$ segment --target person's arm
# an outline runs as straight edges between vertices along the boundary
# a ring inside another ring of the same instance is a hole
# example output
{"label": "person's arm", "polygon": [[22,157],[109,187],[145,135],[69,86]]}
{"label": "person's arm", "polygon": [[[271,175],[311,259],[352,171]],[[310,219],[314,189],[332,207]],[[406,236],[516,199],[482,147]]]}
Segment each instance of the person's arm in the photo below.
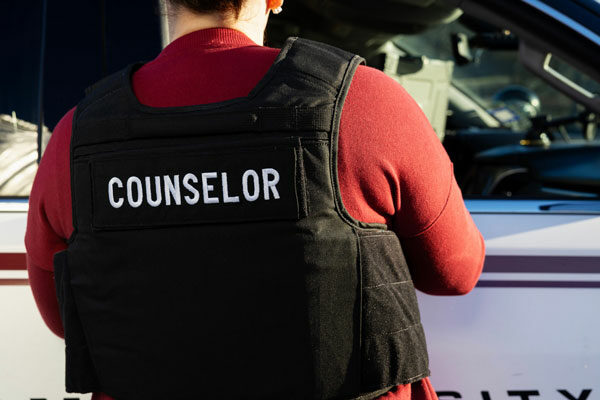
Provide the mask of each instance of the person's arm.
{"label": "person's arm", "polygon": [[44,322],[53,333],[62,338],[64,337],[63,327],[60,315],[55,291],[54,278],[54,272],[35,265],[28,260],[27,266],[30,286],[32,290],[36,304]]}
{"label": "person's arm", "polygon": [[454,178],[452,165],[443,147],[420,108],[399,84],[379,71],[360,66],[352,82],[342,114],[340,130],[338,168],[342,198],[345,206],[353,217],[364,222],[385,223],[396,232],[401,240],[416,288],[431,295],[463,294],[471,290],[477,282],[483,266],[484,242],[464,204],[462,196]]}
{"label": "person's arm", "polygon": [[29,208],[25,241],[27,253],[27,263],[30,285],[37,305],[43,319],[52,332],[61,337],[64,336],[55,290],[53,258],[54,254],[65,249],[67,239],[73,231],[72,222],[70,180],[69,151],[72,121],[74,110],[73,108],[61,120],[57,125],[51,137],[37,172],[29,199]]}
{"label": "person's arm", "polygon": [[456,295],[465,294],[472,290],[478,281],[484,262],[484,241],[464,205],[463,198],[454,178],[452,178],[448,200],[438,217],[428,226],[416,235],[401,237],[402,246],[410,268],[412,277],[416,288],[426,293],[437,295]]}

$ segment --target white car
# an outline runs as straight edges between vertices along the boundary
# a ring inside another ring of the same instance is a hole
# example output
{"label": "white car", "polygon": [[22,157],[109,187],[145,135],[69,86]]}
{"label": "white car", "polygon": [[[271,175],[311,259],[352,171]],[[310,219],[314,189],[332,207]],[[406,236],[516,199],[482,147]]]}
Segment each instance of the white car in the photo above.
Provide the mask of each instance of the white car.
{"label": "white car", "polygon": [[[412,25],[398,19],[398,35],[389,34],[392,22],[385,20],[385,34],[363,42],[368,60],[402,83],[422,106],[455,164],[455,172],[469,209],[486,242],[487,253],[483,275],[473,293],[460,297],[418,296],[430,350],[432,381],[441,399],[502,400],[592,400],[600,397],[600,172],[600,135],[596,135],[600,103],[600,2],[593,0],[423,0],[386,0],[394,11],[403,7],[413,12],[440,6],[444,15],[432,11],[431,22]],[[84,398],[64,393],[64,349],[62,340],[54,336],[43,324],[28,286],[23,241],[28,204],[26,199],[37,155],[37,126],[22,122],[2,97],[9,86],[0,85],[0,113],[7,130],[0,132],[0,353],[0,400],[44,398],[50,400]],[[311,12],[320,1],[296,1],[299,12]],[[340,0],[330,0],[324,12],[350,7]],[[377,31],[371,19],[356,29],[360,34]],[[295,22],[303,37],[315,33],[303,26],[300,18]],[[385,36],[385,43],[373,49],[372,43]],[[349,10],[346,25],[354,21]],[[327,39],[327,33],[320,32],[319,40]],[[0,80],[12,79],[3,71]],[[123,58],[121,64],[137,60]],[[89,75],[88,84],[98,78]],[[339,46],[339,38],[330,37]]]}

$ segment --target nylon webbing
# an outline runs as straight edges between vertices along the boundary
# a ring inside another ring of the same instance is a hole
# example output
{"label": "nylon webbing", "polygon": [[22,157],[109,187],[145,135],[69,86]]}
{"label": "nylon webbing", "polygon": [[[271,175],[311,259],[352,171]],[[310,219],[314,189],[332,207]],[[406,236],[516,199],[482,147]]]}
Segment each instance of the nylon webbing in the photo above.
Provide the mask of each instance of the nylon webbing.
{"label": "nylon webbing", "polygon": [[[314,131],[330,132],[332,123],[333,105],[309,108],[303,107],[261,108],[250,112],[227,113],[196,115],[187,113],[173,114],[167,119],[160,115],[118,119],[114,118],[108,123],[116,126],[126,127],[120,139],[127,140],[153,137],[164,137],[167,133],[176,131],[180,137],[210,135],[225,133],[254,132],[291,132]],[[94,120],[89,120],[79,125],[83,130],[96,124]],[[89,138],[86,145],[102,143],[102,138]]]}

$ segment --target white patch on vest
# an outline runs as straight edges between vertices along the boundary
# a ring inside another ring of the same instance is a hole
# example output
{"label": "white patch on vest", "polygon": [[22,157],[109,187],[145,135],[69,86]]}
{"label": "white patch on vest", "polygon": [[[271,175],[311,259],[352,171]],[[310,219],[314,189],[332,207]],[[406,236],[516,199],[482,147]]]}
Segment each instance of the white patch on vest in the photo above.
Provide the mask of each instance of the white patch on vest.
{"label": "white patch on vest", "polygon": [[[126,193],[119,194],[115,191],[124,187],[123,181],[117,177],[112,177],[108,183],[108,199],[111,206],[116,209],[122,207],[126,202],[133,208],[138,208],[145,202],[152,207],[157,207],[163,204],[167,206],[182,204],[182,192],[180,186],[180,175],[165,175],[161,176],[144,176],[144,182],[136,176],[130,176],[126,182]],[[239,192],[239,180],[231,179],[227,172],[203,172],[200,179],[202,187],[202,196],[198,187],[199,180],[196,174],[186,173],[181,181],[184,191],[184,200],[189,205],[197,205],[202,198],[202,204],[235,203],[241,203],[241,195],[231,195],[230,188],[234,188],[233,193]],[[280,181],[280,174],[275,168],[265,168],[258,172],[253,169],[246,170],[241,177],[243,199],[248,202],[254,202],[262,196],[266,201],[279,200],[280,196],[277,185]],[[221,174],[221,194],[210,181],[218,178]]]}
{"label": "white patch on vest", "polygon": [[146,198],[149,205],[153,207],[156,207],[160,205],[162,201],[161,185],[160,176],[154,176],[155,184],[156,200],[152,200],[152,196],[151,177],[145,177]]}
{"label": "white patch on vest", "polygon": [[123,204],[125,199],[121,198],[117,201],[115,201],[114,195],[114,191],[113,186],[116,184],[118,188],[123,188],[123,184],[121,180],[116,177],[112,177],[114,178],[111,178],[108,184],[108,193],[109,201],[112,207],[115,208],[120,208]]}
{"label": "white patch on vest", "polygon": [[219,197],[210,197],[209,194],[210,192],[214,191],[214,185],[208,185],[208,179],[212,179],[217,178],[218,175],[217,172],[206,172],[201,174],[202,183],[203,189],[203,200],[205,204],[214,204],[219,203]]}
{"label": "white patch on vest", "polygon": [[198,178],[193,173],[189,173],[184,176],[183,180],[183,184],[184,188],[194,195],[192,196],[187,195],[184,197],[188,205],[194,205],[198,202],[200,198],[200,194],[198,190],[188,182],[198,183]]}
{"label": "white patch on vest", "polygon": [[164,182],[165,202],[166,206],[171,205],[171,196],[177,205],[181,205],[181,197],[179,179],[179,175],[174,175],[173,180],[167,175],[163,175]]}
{"label": "white patch on vest", "polygon": [[[270,168],[266,168],[262,170],[263,183],[264,187],[264,200],[270,200],[270,189],[273,193],[274,199],[279,199],[280,197],[276,186],[280,179],[280,176],[277,170]],[[272,179],[268,178],[272,175]]]}
{"label": "white patch on vest", "polygon": [[222,180],[223,200],[224,203],[239,203],[240,201],[239,196],[234,196],[230,197],[229,194],[228,182],[227,173],[223,172],[224,173],[221,173]]}
{"label": "white patch on vest", "polygon": [[[142,204],[143,200],[143,188],[141,180],[135,176],[131,176],[127,181],[127,196],[128,202],[131,207],[136,208]],[[133,192],[132,187],[135,182],[137,189],[137,198],[135,201],[133,198]]]}
{"label": "white patch on vest", "polygon": [[[252,202],[258,199],[260,195],[259,177],[255,170],[250,169],[245,172],[242,177],[242,187],[244,196],[246,200]],[[253,183],[254,193],[250,194],[248,190],[248,178],[251,176],[253,179]]]}

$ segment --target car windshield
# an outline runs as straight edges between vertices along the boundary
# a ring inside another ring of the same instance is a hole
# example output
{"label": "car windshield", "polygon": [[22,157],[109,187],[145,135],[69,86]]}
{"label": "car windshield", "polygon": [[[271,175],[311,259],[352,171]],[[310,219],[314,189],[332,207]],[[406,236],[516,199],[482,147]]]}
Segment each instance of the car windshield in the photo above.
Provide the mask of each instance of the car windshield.
{"label": "car windshield", "polygon": [[[452,84],[470,97],[503,123],[519,130],[529,129],[529,118],[538,115],[545,115],[551,118],[556,118],[574,115],[582,111],[581,107],[573,100],[551,86],[527,69],[519,62],[517,49],[518,39],[508,31],[500,31],[488,26],[476,25],[469,27],[461,19],[445,25],[438,26],[418,35],[401,35],[394,38],[394,44],[411,55],[423,55],[433,59],[455,60],[451,39],[452,35],[461,34],[470,39],[479,35],[479,41],[488,44],[480,47],[470,47],[471,61],[462,65],[456,64],[453,71]],[[511,109],[509,113],[504,112],[503,93],[516,87],[536,105],[534,110]],[[562,72],[579,85],[595,93],[600,93],[600,84],[566,64]],[[509,123],[519,118],[519,123]]]}

